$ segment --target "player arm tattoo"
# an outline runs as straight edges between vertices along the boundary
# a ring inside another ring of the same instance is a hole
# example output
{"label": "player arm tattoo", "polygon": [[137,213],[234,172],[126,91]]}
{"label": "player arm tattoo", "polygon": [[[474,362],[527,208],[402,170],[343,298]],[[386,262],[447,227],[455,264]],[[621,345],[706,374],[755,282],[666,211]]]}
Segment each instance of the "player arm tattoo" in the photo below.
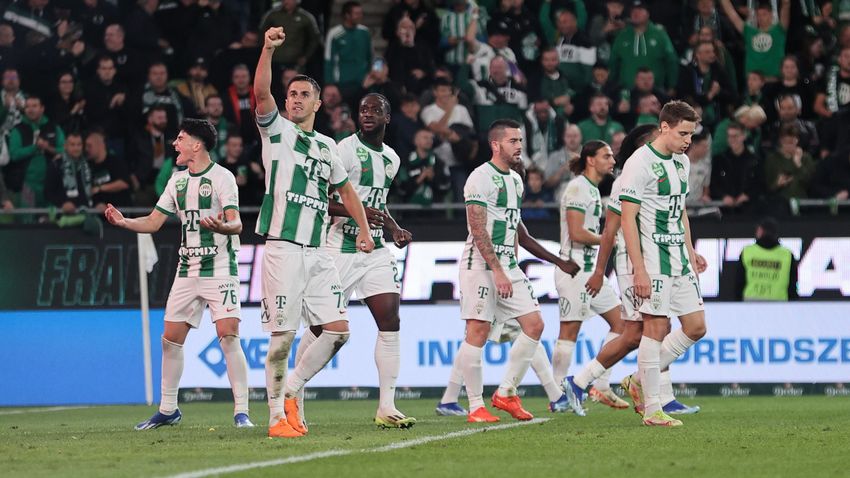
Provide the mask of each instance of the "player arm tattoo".
{"label": "player arm tattoo", "polygon": [[486,207],[475,204],[467,204],[467,219],[475,247],[477,248],[488,266],[494,271],[501,270],[502,267],[494,250],[491,238],[486,229],[487,219],[487,212]]}

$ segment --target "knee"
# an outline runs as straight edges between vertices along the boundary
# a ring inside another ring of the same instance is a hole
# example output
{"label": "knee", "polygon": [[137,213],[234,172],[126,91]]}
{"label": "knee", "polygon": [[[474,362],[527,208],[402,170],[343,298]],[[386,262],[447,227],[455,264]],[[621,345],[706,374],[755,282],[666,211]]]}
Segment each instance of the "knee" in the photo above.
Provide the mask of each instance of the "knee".
{"label": "knee", "polygon": [[539,340],[542,335],[544,328],[544,323],[541,319],[530,322],[523,331],[526,335],[535,340]]}
{"label": "knee", "polygon": [[704,321],[696,324],[689,324],[687,328],[683,327],[683,331],[689,338],[695,342],[699,340],[704,337],[707,331]]}
{"label": "knee", "polygon": [[350,337],[350,333],[348,331],[340,332],[332,332],[328,331],[328,334],[332,337],[333,341],[333,346],[334,354],[347,342]]}
{"label": "knee", "polygon": [[396,332],[400,330],[400,319],[397,313],[386,317],[376,318],[376,324],[379,331],[390,332]]}
{"label": "knee", "polygon": [[626,342],[627,347],[631,350],[634,350],[638,348],[640,344],[641,339],[641,335],[629,335],[624,339]]}

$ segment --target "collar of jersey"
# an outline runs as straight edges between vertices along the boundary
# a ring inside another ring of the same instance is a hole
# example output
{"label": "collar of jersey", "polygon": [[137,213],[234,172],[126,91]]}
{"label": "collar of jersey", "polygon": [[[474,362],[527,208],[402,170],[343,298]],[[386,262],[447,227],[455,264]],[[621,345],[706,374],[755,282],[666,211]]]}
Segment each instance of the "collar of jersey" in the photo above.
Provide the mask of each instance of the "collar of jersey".
{"label": "collar of jersey", "polygon": [[647,142],[646,145],[655,155],[661,159],[667,160],[672,159],[672,154],[667,155],[663,155],[652,146],[651,142]]}
{"label": "collar of jersey", "polygon": [[300,126],[296,124],[295,126],[299,132],[304,134],[309,137],[313,137],[317,134],[316,133],[315,131],[304,131]]}
{"label": "collar of jersey", "polygon": [[583,177],[593,186],[598,188],[598,184],[589,179],[585,174],[582,174],[582,178]]}
{"label": "collar of jersey", "polygon": [[379,149],[376,148],[364,140],[362,135],[360,131],[359,130],[356,134],[357,138],[358,138],[359,142],[369,149],[370,149],[376,152],[381,153],[383,152],[383,146]]}
{"label": "collar of jersey", "polygon": [[503,175],[509,175],[509,172],[499,169],[492,161],[488,161],[487,164],[488,164],[494,169],[498,172]]}
{"label": "collar of jersey", "polygon": [[189,172],[190,177],[198,177],[203,175],[209,171],[216,163],[212,161],[211,161],[209,166],[202,171],[198,173],[195,173]]}

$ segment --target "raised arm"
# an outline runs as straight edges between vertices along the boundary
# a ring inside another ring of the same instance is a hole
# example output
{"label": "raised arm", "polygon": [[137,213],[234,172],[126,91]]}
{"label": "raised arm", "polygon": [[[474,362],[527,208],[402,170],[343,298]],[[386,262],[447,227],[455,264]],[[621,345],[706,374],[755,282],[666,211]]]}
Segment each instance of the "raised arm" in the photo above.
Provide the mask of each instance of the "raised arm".
{"label": "raised arm", "polygon": [[359,228],[356,240],[358,249],[363,252],[371,252],[375,245],[370,233],[370,228],[364,208],[357,193],[349,182],[346,182],[337,189],[343,202],[343,205],[348,214],[355,220]]}
{"label": "raised arm", "polygon": [[116,226],[124,228],[137,233],[150,233],[157,232],[165,222],[168,216],[157,209],[152,210],[150,214],[146,216],[138,218],[125,218],[121,212],[110,203],[105,210],[104,214],[109,223]]}
{"label": "raised arm", "polygon": [[592,297],[596,296],[601,288],[607,265],[616,240],[616,235],[620,228],[621,220],[620,214],[609,208],[606,214],[605,226],[600,239],[600,247],[597,256],[597,260],[595,268],[585,287]]}
{"label": "raised arm", "polygon": [[272,27],[265,32],[264,43],[255,73],[254,84],[254,93],[257,104],[257,114],[264,115],[271,113],[277,109],[275,101],[271,91],[272,72],[271,63],[274,49],[282,45],[285,39],[285,34],[282,27]]}
{"label": "raised arm", "polygon": [[779,21],[784,30],[787,31],[789,27],[790,23],[790,0],[782,0],[779,9]]}
{"label": "raised arm", "polygon": [[511,297],[513,292],[511,282],[507,276],[494,250],[491,238],[486,228],[487,224],[487,212],[486,207],[479,204],[470,204],[466,204],[467,220],[472,237],[474,245],[478,250],[482,257],[493,273],[494,280],[499,296],[503,298]]}
{"label": "raised arm", "polygon": [[731,2],[731,0],[720,0],[720,3],[723,10],[727,17],[734,27],[739,33],[743,33],[744,25],[744,21],[737,12]]}

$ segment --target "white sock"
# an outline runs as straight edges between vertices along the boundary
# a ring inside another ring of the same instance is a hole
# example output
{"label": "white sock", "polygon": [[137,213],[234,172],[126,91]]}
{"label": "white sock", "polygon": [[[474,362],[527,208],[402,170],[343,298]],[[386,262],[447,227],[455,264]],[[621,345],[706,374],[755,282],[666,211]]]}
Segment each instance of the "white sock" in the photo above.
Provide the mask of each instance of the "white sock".
{"label": "white sock", "polygon": [[576,346],[576,342],[568,340],[559,340],[556,341],[552,357],[553,375],[556,383],[563,383],[563,381],[568,374],[569,367],[572,360],[572,356]]}
{"label": "white sock", "polygon": [[240,413],[248,414],[249,410],[248,389],[248,369],[246,359],[238,336],[228,335],[219,340],[225,359],[228,378],[231,384],[234,400],[234,415]]}
{"label": "white sock", "polygon": [[[610,383],[611,367],[603,372],[603,374],[599,376],[593,384],[597,390],[602,391],[610,390]],[[609,331],[607,334],[602,346],[603,347],[610,342],[620,336],[620,334]]]}
{"label": "white sock", "polygon": [[460,391],[463,384],[463,376],[460,367],[460,354],[458,350],[458,353],[455,357],[450,374],[450,377],[442,398],[440,402],[441,404],[452,403],[458,403]]}
{"label": "white sock", "polygon": [[169,341],[162,336],[162,362],[161,385],[161,400],[159,408],[160,413],[167,415],[172,414],[177,408],[178,399],[179,381],[181,377],[184,366],[184,362],[183,345]]}
{"label": "white sock", "polygon": [[286,378],[288,363],[288,358],[291,350],[291,346],[294,339],[294,331],[290,331],[281,334],[271,335],[266,360],[265,367],[267,398],[269,409],[269,427],[278,422],[284,416],[284,402],[283,388]]}
{"label": "white sock", "polygon": [[559,384],[556,383],[553,376],[551,366],[544,346],[539,342],[531,362],[531,366],[538,378],[545,391],[550,402],[557,401],[564,393]]}
{"label": "white sock", "polygon": [[[307,349],[317,338],[308,326],[302,335],[297,348],[295,360],[295,365],[298,365]],[[302,388],[297,395],[297,400],[299,416],[302,422],[306,422],[305,418],[304,403],[304,393],[305,387]]]}
{"label": "white sock", "polygon": [[579,387],[586,390],[591,383],[598,378],[606,374],[606,369],[598,360],[594,359],[586,365],[578,374],[574,376],[573,382]]}
{"label": "white sock", "polygon": [[400,340],[398,331],[379,331],[378,334],[375,347],[375,362],[377,367],[379,380],[379,410],[396,413],[394,400],[397,380],[400,368]]}
{"label": "white sock", "polygon": [[644,397],[644,405],[645,407],[644,416],[649,416],[661,409],[660,396],[660,369],[659,364],[660,360],[661,342],[643,335],[638,350],[638,366]]}
{"label": "white sock", "polygon": [[506,370],[501,383],[498,389],[498,394],[504,396],[508,396],[516,393],[516,388],[522,380],[527,372],[539,344],[539,341],[533,339],[521,332],[518,338],[514,341],[510,351]]}
{"label": "white sock", "polygon": [[466,388],[469,402],[469,411],[471,412],[483,406],[484,406],[483,395],[482,354],[482,348],[474,346],[465,341],[461,345],[458,351],[458,357],[459,365]]}
{"label": "white sock", "polygon": [[660,359],[660,365],[661,369],[667,368],[671,364],[679,357],[684,354],[687,349],[695,343],[679,328],[674,330],[665,337],[662,344]]}
{"label": "white sock", "polygon": [[671,376],[669,370],[661,372],[660,377],[660,402],[662,406],[672,402],[675,398],[673,391],[672,381]]}
{"label": "white sock", "polygon": [[308,347],[301,361],[289,375],[286,380],[285,390],[285,397],[289,398],[296,397],[298,393],[310,379],[318,373],[333,357],[349,338],[349,332],[336,332],[324,330],[320,336]]}

